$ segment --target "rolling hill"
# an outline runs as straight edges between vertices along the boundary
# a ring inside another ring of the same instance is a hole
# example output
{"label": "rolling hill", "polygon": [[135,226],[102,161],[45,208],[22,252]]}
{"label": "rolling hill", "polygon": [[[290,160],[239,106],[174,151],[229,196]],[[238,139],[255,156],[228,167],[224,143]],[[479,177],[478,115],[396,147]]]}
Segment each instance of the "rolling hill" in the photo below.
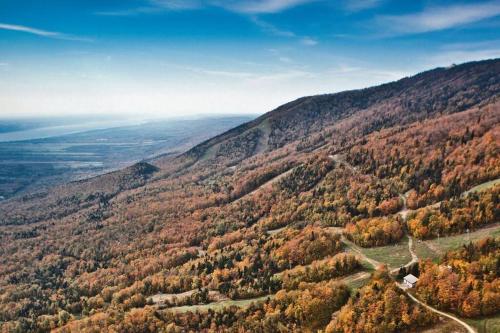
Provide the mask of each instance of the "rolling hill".
{"label": "rolling hill", "polygon": [[[394,244],[413,251],[411,238],[424,240],[455,235],[493,225],[500,219],[499,185],[500,169],[500,59],[495,59],[436,69],[373,88],[300,98],[204,142],[179,155],[160,157],[108,174],[52,188],[49,192],[27,195],[0,203],[0,321],[3,331],[43,331],[196,332],[201,331],[256,332],[313,331],[344,332],[388,332],[419,331],[433,326],[460,325],[416,303],[395,285],[392,274],[400,268],[389,261]],[[439,270],[426,261],[421,285],[417,285],[417,296],[438,308],[462,317],[477,318],[498,314],[500,295],[497,249],[499,240],[489,240],[442,257],[451,270],[441,280],[461,290],[453,303],[424,283],[435,279]],[[365,247],[385,251],[382,262],[371,258]],[[421,257],[401,269],[416,272],[415,264]],[[465,192],[480,184],[490,184],[471,194]],[[378,263],[389,265],[385,268],[374,267]]]}

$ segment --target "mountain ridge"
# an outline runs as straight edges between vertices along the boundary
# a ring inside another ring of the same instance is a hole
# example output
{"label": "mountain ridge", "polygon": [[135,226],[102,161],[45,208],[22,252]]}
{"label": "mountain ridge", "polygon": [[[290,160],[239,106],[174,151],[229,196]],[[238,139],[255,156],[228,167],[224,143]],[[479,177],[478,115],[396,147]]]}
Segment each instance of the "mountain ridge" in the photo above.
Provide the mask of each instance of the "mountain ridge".
{"label": "mountain ridge", "polygon": [[[336,93],[306,96],[284,104],[264,114],[256,119],[238,126],[221,134],[207,140],[192,148],[180,157],[192,157],[198,159],[210,148],[226,140],[233,139],[244,132],[260,127],[264,121],[278,122],[283,118],[310,112],[317,116],[318,111],[330,102],[335,104],[342,103],[342,99],[352,100],[369,94],[368,101],[359,101],[360,105],[354,108],[350,114],[344,115],[344,118],[357,112],[364,111],[378,102],[392,98],[405,98],[404,93],[412,89],[424,89],[425,87],[414,87],[426,83],[431,77],[439,75],[448,76],[448,78],[439,78],[443,81],[449,80],[448,87],[456,80],[463,80],[471,69],[481,72],[480,77],[473,83],[477,84],[481,83],[493,91],[489,92],[490,97],[500,92],[500,87],[497,81],[488,86],[488,81],[495,78],[495,73],[500,73],[500,59],[490,59],[482,61],[471,62],[446,68],[441,67],[419,73],[415,75],[373,87],[344,91]],[[457,107],[452,112],[459,112],[476,105],[480,102],[487,103],[488,97],[481,97]],[[418,113],[416,106],[404,105],[411,113]],[[271,148],[280,148],[284,143],[279,141]],[[329,120],[324,126],[332,125],[335,120],[337,121],[342,119]],[[452,91],[452,97],[462,91]],[[445,108],[434,112],[446,112]],[[307,130],[304,134],[310,134]],[[482,86],[477,88],[486,88]]]}
{"label": "mountain ridge", "polygon": [[[434,238],[458,237],[467,245],[468,229],[473,234],[498,233],[500,165],[500,59],[432,71],[368,90],[307,97],[291,102],[262,117],[209,140],[179,156],[164,157],[84,181],[55,188],[43,196],[24,197],[0,203],[0,321],[5,331],[125,331],[129,332],[186,331],[313,331],[319,329],[336,332],[338,327],[356,327],[355,332],[364,332],[374,327],[396,327],[398,331],[414,331],[435,325],[439,321],[395,286],[392,271],[402,276],[419,272],[409,251],[413,246],[426,277],[416,289],[419,300],[431,298],[429,303],[439,309],[473,317],[495,314],[499,294],[487,270],[493,266],[498,241],[486,240],[457,250],[449,266],[482,250],[476,262],[488,262],[481,277],[475,276],[479,264],[461,261],[445,276],[435,274],[440,270],[423,259],[435,259],[452,248],[423,247]],[[450,290],[458,280],[456,270],[466,277],[459,290],[470,290],[469,280],[475,280],[471,293],[458,293],[459,302],[447,309],[449,296],[435,295],[430,281],[437,280],[441,290]],[[479,186],[483,191],[462,195]],[[349,315],[357,308],[356,324]],[[389,311],[380,324],[380,311]],[[376,263],[384,263],[388,269],[377,269]],[[371,298],[378,301],[370,305],[364,301]]]}

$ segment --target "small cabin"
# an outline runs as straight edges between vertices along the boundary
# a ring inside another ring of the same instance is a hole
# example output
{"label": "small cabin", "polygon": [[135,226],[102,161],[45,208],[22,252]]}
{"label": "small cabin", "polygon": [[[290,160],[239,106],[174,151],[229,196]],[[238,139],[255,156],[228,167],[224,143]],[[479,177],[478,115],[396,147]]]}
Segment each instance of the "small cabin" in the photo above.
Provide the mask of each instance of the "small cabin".
{"label": "small cabin", "polygon": [[411,274],[409,274],[403,278],[404,284],[410,288],[413,288],[417,282],[418,280],[418,278]]}

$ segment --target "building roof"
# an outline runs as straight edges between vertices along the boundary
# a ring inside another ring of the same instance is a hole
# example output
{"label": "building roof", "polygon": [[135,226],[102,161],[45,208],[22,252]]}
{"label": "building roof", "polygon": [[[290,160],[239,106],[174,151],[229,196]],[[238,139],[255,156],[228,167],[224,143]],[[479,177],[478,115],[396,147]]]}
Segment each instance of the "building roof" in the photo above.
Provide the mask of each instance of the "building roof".
{"label": "building roof", "polygon": [[417,282],[418,280],[418,278],[411,274],[408,274],[408,275],[404,277],[404,281],[405,280],[410,283],[413,284]]}

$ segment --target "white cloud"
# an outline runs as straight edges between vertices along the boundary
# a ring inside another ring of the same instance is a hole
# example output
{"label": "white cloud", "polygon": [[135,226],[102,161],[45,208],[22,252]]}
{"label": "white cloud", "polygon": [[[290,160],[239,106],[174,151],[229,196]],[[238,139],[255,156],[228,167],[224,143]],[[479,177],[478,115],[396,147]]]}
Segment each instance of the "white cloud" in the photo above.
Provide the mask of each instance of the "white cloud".
{"label": "white cloud", "polygon": [[318,44],[318,41],[312,38],[308,37],[305,37],[301,39],[301,43],[308,46],[314,46]]}
{"label": "white cloud", "polygon": [[500,57],[500,47],[489,49],[465,50],[445,50],[433,56],[429,57],[426,67],[445,67],[454,64],[458,64],[467,62],[498,58]]}
{"label": "white cloud", "polygon": [[281,29],[270,23],[262,20],[255,16],[251,17],[252,22],[258,26],[264,32],[275,36],[293,38],[299,39],[300,43],[307,46],[314,46],[318,44],[318,41],[308,36],[302,37],[291,31]]}
{"label": "white cloud", "polygon": [[457,27],[494,17],[500,15],[500,2],[494,0],[493,2],[470,4],[454,5],[442,7],[429,7],[418,13],[395,16],[381,16],[377,17],[376,21],[385,31],[386,35],[396,35],[415,34],[448,29]]}
{"label": "white cloud", "polygon": [[179,69],[184,70],[198,74],[208,76],[214,76],[227,79],[239,79],[246,80],[249,82],[278,81],[283,80],[287,80],[293,78],[303,77],[303,78],[307,77],[311,78],[316,76],[316,74],[309,72],[295,69],[291,69],[283,71],[279,71],[268,73],[250,72],[234,71],[218,70],[202,68],[198,67],[186,66],[173,66]]}
{"label": "white cloud", "polygon": [[48,31],[34,28],[26,26],[9,24],[4,23],[0,23],[0,29],[14,31],[23,32],[40,36],[50,38],[69,40],[78,41],[84,41],[88,42],[92,41],[91,39],[70,35],[58,32]]}
{"label": "white cloud", "polygon": [[166,10],[174,11],[191,10],[199,9],[204,7],[206,1],[198,0],[148,0],[149,5],[133,8],[121,10],[111,11],[96,12],[95,15],[112,16],[133,16],[141,14],[149,14],[160,13]]}
{"label": "white cloud", "polygon": [[148,14],[160,12],[164,10],[194,10],[206,7],[218,7],[233,12],[247,14],[262,14],[277,13],[294,7],[324,0],[149,0],[149,6],[115,11],[97,12],[96,15],[119,16],[131,16],[141,14]]}
{"label": "white cloud", "polygon": [[296,33],[289,31],[280,29],[275,26],[274,25],[262,20],[257,17],[253,16],[251,19],[253,23],[254,23],[259,27],[265,32],[274,35],[284,37],[296,37]]}
{"label": "white cloud", "polygon": [[290,64],[294,62],[291,58],[285,56],[281,56],[277,59],[281,62],[285,63]]}
{"label": "white cloud", "polygon": [[265,13],[275,13],[295,7],[301,5],[314,2],[319,0],[234,0],[230,1],[226,0],[222,1],[220,0],[212,1],[212,3],[216,5],[232,11],[244,13],[254,14]]}
{"label": "white cloud", "polygon": [[466,42],[446,44],[441,47],[441,49],[451,51],[477,50],[500,49],[500,39],[496,40],[484,40],[480,41]]}
{"label": "white cloud", "polygon": [[381,68],[363,67],[354,65],[346,64],[339,64],[338,66],[327,71],[327,73],[337,78],[337,79],[344,78],[348,78],[352,80],[361,80],[363,77],[366,80],[373,80],[376,82],[385,82],[397,80],[402,78],[411,74],[412,73],[404,70],[390,70]]}
{"label": "white cloud", "polygon": [[217,70],[208,69],[190,66],[173,66],[183,70],[184,70],[198,74],[213,76],[216,76],[228,78],[241,79],[252,78],[256,76],[254,73],[246,72],[229,71]]}
{"label": "white cloud", "polygon": [[376,7],[380,5],[383,1],[384,0],[345,0],[344,3],[344,7],[347,11],[352,12],[356,12]]}
{"label": "white cloud", "polygon": [[106,16],[134,16],[142,14],[149,14],[160,13],[165,10],[163,9],[165,8],[149,6],[151,7],[141,7],[122,10],[110,11],[106,11],[96,12],[95,15]]}
{"label": "white cloud", "polygon": [[151,4],[157,6],[165,8],[172,10],[190,10],[197,9],[203,7],[203,1],[199,0],[150,0]]}

